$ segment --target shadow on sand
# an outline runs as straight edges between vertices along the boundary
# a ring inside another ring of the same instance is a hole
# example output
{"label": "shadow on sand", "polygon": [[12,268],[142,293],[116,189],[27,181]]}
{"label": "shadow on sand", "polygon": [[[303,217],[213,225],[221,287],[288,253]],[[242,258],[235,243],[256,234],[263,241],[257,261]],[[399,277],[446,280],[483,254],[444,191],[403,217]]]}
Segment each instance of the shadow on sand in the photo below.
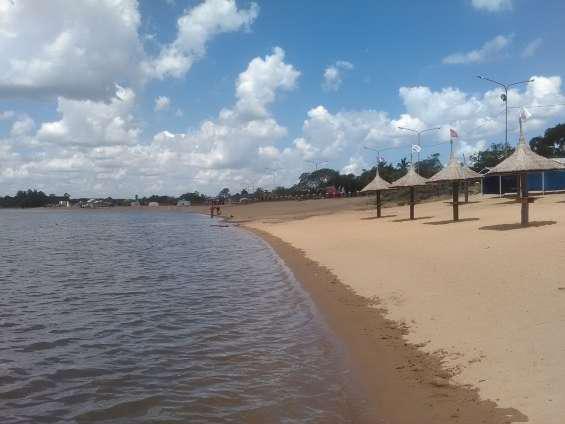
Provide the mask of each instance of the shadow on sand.
{"label": "shadow on sand", "polygon": [[465,218],[461,219],[457,221],[449,220],[437,221],[423,223],[426,225],[444,225],[457,223],[474,221],[478,221],[480,219],[478,218]]}
{"label": "shadow on sand", "polygon": [[407,222],[412,221],[423,220],[433,218],[433,216],[425,216],[423,217],[417,217],[413,219],[407,218],[393,220],[390,222]]}
{"label": "shadow on sand", "polygon": [[531,221],[527,227],[523,227],[520,223],[510,224],[502,224],[487,226],[479,227],[480,230],[507,231],[510,230],[524,229],[534,227],[538,227],[551,225],[556,224],[556,221]]}
{"label": "shadow on sand", "polygon": [[[459,206],[462,206],[470,204],[474,204],[481,203],[481,201],[470,201],[466,202],[462,201],[460,201],[458,202]],[[444,204],[448,205],[452,205],[454,203],[451,201],[445,201]]]}
{"label": "shadow on sand", "polygon": [[398,215],[392,214],[388,215],[382,215],[380,218],[376,216],[368,217],[359,218],[362,220],[373,220],[387,218],[394,217]]}

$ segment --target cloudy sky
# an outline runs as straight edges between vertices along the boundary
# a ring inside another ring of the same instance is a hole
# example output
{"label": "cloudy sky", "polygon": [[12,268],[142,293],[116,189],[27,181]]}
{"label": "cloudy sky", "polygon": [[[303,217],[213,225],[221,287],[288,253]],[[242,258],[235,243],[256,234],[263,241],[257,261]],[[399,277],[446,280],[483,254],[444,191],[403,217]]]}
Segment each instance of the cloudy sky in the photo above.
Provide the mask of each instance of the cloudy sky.
{"label": "cloudy sky", "polygon": [[449,0],[429,2],[353,0],[349,1],[255,0],[0,0],[0,194],[13,194],[17,189],[37,188],[52,193],[70,192],[73,196],[171,194],[197,190],[212,194],[225,186],[236,192],[245,187],[293,183],[300,173],[312,168],[308,160],[323,160],[340,171],[357,173],[375,163],[375,154],[363,146],[382,148],[385,159],[395,162],[407,155],[414,138],[397,126],[419,129],[440,126],[441,130],[424,136],[424,155],[438,151],[446,158],[448,133],[451,127],[460,133],[459,153],[468,155],[490,143],[504,141],[504,108],[499,87],[476,78],[479,73],[508,83],[534,77],[534,83],[513,88],[509,93],[511,142],[515,142],[519,106],[527,106],[534,117],[526,125],[527,137],[541,135],[546,127],[565,121],[565,95],[563,85],[565,58],[558,47],[565,44],[565,3],[561,0]]}

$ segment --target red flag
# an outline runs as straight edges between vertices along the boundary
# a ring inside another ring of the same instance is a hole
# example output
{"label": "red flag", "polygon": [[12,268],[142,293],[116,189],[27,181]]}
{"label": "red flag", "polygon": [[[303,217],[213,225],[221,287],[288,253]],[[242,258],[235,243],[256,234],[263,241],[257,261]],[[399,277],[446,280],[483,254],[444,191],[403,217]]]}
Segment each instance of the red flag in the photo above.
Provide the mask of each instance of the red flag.
{"label": "red flag", "polygon": [[451,129],[450,130],[450,137],[453,138],[458,138],[458,134],[455,130]]}

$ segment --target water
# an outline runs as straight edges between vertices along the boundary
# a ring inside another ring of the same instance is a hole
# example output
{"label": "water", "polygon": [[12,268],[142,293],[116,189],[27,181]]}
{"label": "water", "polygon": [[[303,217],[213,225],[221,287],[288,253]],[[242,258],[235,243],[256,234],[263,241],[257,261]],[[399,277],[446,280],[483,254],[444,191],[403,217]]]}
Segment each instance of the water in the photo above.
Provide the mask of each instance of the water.
{"label": "water", "polygon": [[0,418],[1,423],[270,423],[315,423],[352,422],[348,412],[347,375],[338,347],[309,300],[275,253],[259,238],[240,229],[217,227],[218,221],[190,213],[129,210],[115,211],[0,210]]}

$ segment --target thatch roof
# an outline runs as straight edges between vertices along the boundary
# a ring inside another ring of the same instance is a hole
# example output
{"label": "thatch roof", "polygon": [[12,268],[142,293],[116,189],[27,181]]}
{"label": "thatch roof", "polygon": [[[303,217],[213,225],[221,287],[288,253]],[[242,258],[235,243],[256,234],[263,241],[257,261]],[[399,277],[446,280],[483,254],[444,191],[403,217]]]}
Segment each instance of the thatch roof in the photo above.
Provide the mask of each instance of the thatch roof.
{"label": "thatch roof", "polygon": [[481,175],[472,170],[465,165],[461,165],[451,152],[449,161],[447,165],[440,171],[434,175],[429,179],[429,182],[459,181],[469,180],[470,179],[481,178]]}
{"label": "thatch roof", "polygon": [[562,164],[555,160],[543,157],[532,151],[529,145],[526,141],[520,124],[520,135],[518,144],[514,153],[496,166],[490,169],[487,174],[489,175],[498,174],[512,174],[524,172],[544,171],[565,169],[565,165]]}
{"label": "thatch roof", "polygon": [[428,180],[416,173],[416,172],[411,164],[408,170],[407,174],[395,181],[391,184],[391,188],[413,187],[418,186],[424,186]]}
{"label": "thatch roof", "polygon": [[451,152],[449,162],[445,167],[430,178],[428,182],[458,181],[467,179],[465,173],[459,162]]}
{"label": "thatch roof", "polygon": [[471,168],[464,164],[461,165],[466,178],[465,177],[466,180],[477,179],[484,177],[479,173],[471,169]]}
{"label": "thatch roof", "polygon": [[391,184],[389,183],[385,180],[381,178],[379,174],[378,168],[377,166],[377,171],[374,179],[370,182],[361,190],[362,192],[387,190],[391,188]]}

